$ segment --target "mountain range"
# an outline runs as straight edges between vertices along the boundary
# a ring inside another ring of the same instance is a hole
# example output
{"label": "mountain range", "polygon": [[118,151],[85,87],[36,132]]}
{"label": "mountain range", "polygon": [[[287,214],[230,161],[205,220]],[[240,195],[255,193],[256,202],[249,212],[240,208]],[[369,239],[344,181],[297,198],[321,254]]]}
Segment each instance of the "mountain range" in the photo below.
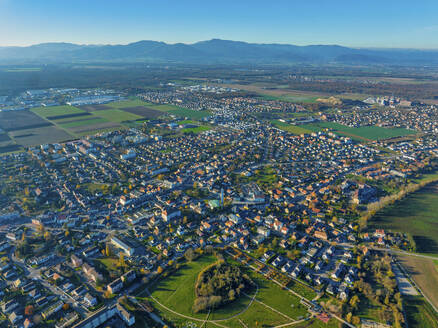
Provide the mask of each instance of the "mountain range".
{"label": "mountain range", "polygon": [[337,45],[314,45],[302,46],[283,44],[261,44],[215,39],[190,44],[178,43],[172,44],[156,41],[141,41],[124,45],[81,45],[69,43],[45,43],[24,47],[0,47],[0,64],[53,63],[78,63],[82,62],[133,63],[139,62],[150,63],[212,64],[297,64],[301,63],[310,64],[328,64],[332,63],[370,65],[383,64],[421,66],[433,66],[438,65],[438,50],[349,48]]}

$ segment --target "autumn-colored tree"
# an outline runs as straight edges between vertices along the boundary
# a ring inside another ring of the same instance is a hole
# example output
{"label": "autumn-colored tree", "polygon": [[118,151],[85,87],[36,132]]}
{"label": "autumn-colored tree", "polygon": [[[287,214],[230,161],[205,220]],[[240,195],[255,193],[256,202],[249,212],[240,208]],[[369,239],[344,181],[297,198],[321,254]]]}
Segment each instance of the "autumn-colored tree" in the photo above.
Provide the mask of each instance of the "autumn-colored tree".
{"label": "autumn-colored tree", "polygon": [[44,238],[46,241],[51,239],[52,237],[51,233],[48,231],[47,230],[44,234]]}
{"label": "autumn-colored tree", "polygon": [[64,311],[67,311],[69,308],[70,307],[68,303],[65,303],[62,308]]}
{"label": "autumn-colored tree", "polygon": [[163,268],[160,266],[158,266],[157,271],[158,274],[161,274],[163,272]]}
{"label": "autumn-colored tree", "polygon": [[105,253],[106,256],[109,257],[111,256],[111,250],[109,244],[106,244]]}
{"label": "autumn-colored tree", "polygon": [[33,315],[34,311],[34,306],[30,305],[29,305],[25,307],[25,311],[24,311],[26,316],[30,316]]}
{"label": "autumn-colored tree", "polygon": [[119,266],[121,267],[125,267],[125,264],[124,255],[121,251],[120,253],[119,258]]}

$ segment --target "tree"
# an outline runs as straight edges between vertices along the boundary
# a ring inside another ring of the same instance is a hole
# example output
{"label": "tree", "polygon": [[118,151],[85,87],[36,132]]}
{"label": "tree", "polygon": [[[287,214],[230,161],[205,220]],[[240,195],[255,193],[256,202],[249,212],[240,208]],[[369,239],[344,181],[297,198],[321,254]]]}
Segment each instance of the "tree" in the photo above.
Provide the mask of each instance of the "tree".
{"label": "tree", "polygon": [[354,295],[350,300],[350,304],[353,309],[357,309],[359,301],[359,297],[356,295]]}
{"label": "tree", "polygon": [[62,308],[64,311],[67,311],[69,308],[70,307],[68,303],[65,303]]}
{"label": "tree", "polygon": [[44,239],[47,241],[51,239],[52,237],[51,233],[48,231],[47,230],[44,234]]}
{"label": "tree", "polygon": [[124,253],[122,252],[120,252],[119,259],[119,266],[121,267],[125,267]]}
{"label": "tree", "polygon": [[160,266],[158,266],[157,271],[158,274],[161,274],[163,272],[163,268]]}
{"label": "tree", "polygon": [[25,307],[25,311],[24,311],[26,316],[30,316],[33,315],[34,311],[34,307],[31,305],[29,305]]}
{"label": "tree", "polygon": [[109,245],[107,242],[105,250],[105,255],[108,257],[112,256],[111,255],[111,250]]}
{"label": "tree", "polygon": [[360,324],[361,320],[358,316],[353,316],[352,319],[352,324],[356,326],[358,326]]}
{"label": "tree", "polygon": [[185,253],[184,255],[187,261],[192,262],[195,258],[195,253],[192,248],[189,248]]}

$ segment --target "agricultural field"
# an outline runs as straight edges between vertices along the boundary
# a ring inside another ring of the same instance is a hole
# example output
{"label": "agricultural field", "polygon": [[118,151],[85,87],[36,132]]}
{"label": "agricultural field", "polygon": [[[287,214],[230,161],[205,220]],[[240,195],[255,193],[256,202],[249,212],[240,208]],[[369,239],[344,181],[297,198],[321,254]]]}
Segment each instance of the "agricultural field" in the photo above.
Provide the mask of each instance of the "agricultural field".
{"label": "agricultural field", "polygon": [[87,126],[108,122],[108,120],[101,118],[93,117],[89,117],[89,118],[64,122],[60,123],[59,126],[60,126],[67,129],[72,128]]}
{"label": "agricultural field", "polygon": [[[195,121],[210,115],[210,111],[197,111],[172,105],[160,105],[152,104],[136,99],[97,105],[87,105],[78,107],[72,106],[64,106],[42,107],[19,111],[0,112],[0,153],[6,153],[21,150],[25,147],[48,143],[61,142],[87,135],[131,127],[139,123],[165,115],[173,115]],[[208,126],[201,125],[197,127],[189,127],[181,131],[184,133],[199,133],[209,130]]]}
{"label": "agricultural field", "polygon": [[316,103],[319,97],[315,96],[310,96],[299,94],[290,94],[286,93],[286,94],[276,96],[264,94],[260,97],[266,100],[274,100],[290,102],[299,103]]}
{"label": "agricultural field", "polygon": [[85,113],[85,111],[79,108],[72,106],[54,106],[52,107],[41,107],[32,109],[31,111],[41,117],[46,118],[54,119],[58,116],[62,116],[66,115],[77,114]]}
{"label": "agricultural field", "polygon": [[411,135],[416,134],[416,131],[400,128],[386,128],[375,126],[354,127],[350,127],[340,124],[332,122],[319,122],[308,124],[300,125],[300,127],[314,132],[320,131],[324,129],[332,129],[335,133],[339,134],[361,141],[366,141],[379,140],[403,136]]}
{"label": "agricultural field", "polygon": [[16,131],[10,132],[10,136],[15,140],[17,144],[26,147],[34,146],[46,143],[54,143],[74,139],[72,135],[61,129],[55,126],[49,126],[47,127],[34,128],[28,129],[24,129]]}
{"label": "agricultural field", "polygon": [[130,121],[139,119],[143,118],[141,116],[128,112],[117,109],[109,109],[107,110],[103,110],[97,111],[93,114],[95,115],[105,119],[109,121],[120,123],[126,121]]}
{"label": "agricultural field", "polygon": [[113,102],[105,104],[104,106],[106,107],[118,109],[129,108],[141,106],[148,107],[153,104],[146,102],[145,102],[139,99],[132,99],[134,100],[129,100]]}
{"label": "agricultural field", "polygon": [[300,303],[299,298],[286,291],[254,272],[242,268],[257,285],[259,289],[253,288],[248,294],[243,295],[233,302],[211,311],[209,315],[205,313],[193,313],[192,308],[195,297],[194,289],[196,280],[202,269],[215,262],[216,258],[212,256],[204,256],[192,262],[183,264],[179,270],[162,279],[159,283],[154,284],[150,291],[153,298],[149,299],[164,318],[171,321],[178,327],[182,327],[191,321],[200,325],[208,317],[207,327],[217,327],[216,322],[230,328],[242,326],[242,321],[247,327],[266,326],[272,326],[294,322],[307,317],[307,309]]}
{"label": "agricultural field", "polygon": [[393,205],[388,206],[376,214],[370,223],[370,229],[383,228],[387,230],[406,232],[411,233],[416,243],[417,252],[433,255],[438,255],[438,184],[434,183],[425,187],[418,191],[397,202]]}
{"label": "agricultural field", "polygon": [[438,315],[428,303],[421,297],[417,296],[418,297],[406,297],[404,300],[404,305],[408,323],[409,327],[434,328],[438,328]]}
{"label": "agricultural field", "polygon": [[435,260],[413,256],[403,255],[397,255],[398,258],[404,267],[409,273],[411,277],[422,291],[429,299],[433,303],[436,308],[438,308],[438,264],[437,266],[438,260]]}
{"label": "agricultural field", "polygon": [[52,124],[30,111],[24,110],[19,111],[12,111],[0,112],[0,129],[1,129],[7,132],[12,131],[19,131],[17,130],[36,128],[42,127],[51,126]]}
{"label": "agricultural field", "polygon": [[204,110],[206,111],[198,111],[185,108],[173,105],[150,105],[149,108],[157,110],[180,117],[184,118],[186,117],[193,120],[198,120],[211,115],[210,111]]}
{"label": "agricultural field", "polygon": [[181,129],[181,132],[186,133],[193,133],[197,134],[202,132],[210,130],[211,129],[207,126],[200,126],[196,127],[190,128],[185,128]]}
{"label": "agricultural field", "polygon": [[147,107],[141,106],[138,106],[134,107],[128,107],[121,109],[125,112],[140,116],[141,117],[148,119],[155,119],[161,116],[163,116],[164,113],[161,111]]}
{"label": "agricultural field", "polygon": [[276,120],[272,120],[271,123],[277,128],[282,130],[296,135],[307,134],[311,133],[312,131],[303,127],[294,125]]}

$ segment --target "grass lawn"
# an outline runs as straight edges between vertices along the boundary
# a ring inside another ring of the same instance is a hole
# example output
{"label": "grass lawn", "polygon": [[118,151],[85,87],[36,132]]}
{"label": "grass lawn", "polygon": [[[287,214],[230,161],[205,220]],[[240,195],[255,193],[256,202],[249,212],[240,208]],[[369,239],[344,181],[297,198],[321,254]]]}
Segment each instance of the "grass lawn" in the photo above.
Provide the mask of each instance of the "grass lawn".
{"label": "grass lawn", "polygon": [[198,318],[204,318],[206,313],[195,314],[192,310],[195,298],[195,293],[194,288],[199,272],[205,267],[213,263],[217,260],[214,256],[204,256],[193,262],[184,264],[179,270],[162,280],[152,289],[150,291],[153,297],[160,301],[161,303],[175,311],[182,314]]}
{"label": "grass lawn", "polygon": [[[249,327],[256,327],[258,322],[260,327],[273,326],[290,322],[288,318],[297,319],[306,316],[307,312],[306,308],[299,303],[299,298],[284,290],[275,284],[267,280],[259,274],[245,268],[241,268],[250,275],[253,280],[259,287],[256,300],[247,308],[255,291],[254,288],[250,295],[243,295],[235,301],[211,312],[209,318],[211,320],[226,320],[219,322],[228,327],[241,327],[240,319],[244,323]],[[216,261],[216,258],[212,256],[204,256],[191,263],[186,263],[177,271],[155,284],[150,289],[152,296],[171,309],[179,313],[199,319],[205,319],[208,313],[193,313],[192,308],[195,297],[194,286],[200,271],[207,266]],[[160,314],[166,319],[171,321],[177,327],[182,327],[191,321],[170,312],[160,306],[151,300]],[[207,326],[210,327],[216,326],[210,322]]]}
{"label": "grass lawn", "polygon": [[40,107],[31,109],[31,111],[40,116],[44,118],[46,118],[52,116],[60,116],[64,115],[73,114],[85,113],[85,111],[81,109],[77,108],[73,106],[55,106],[51,107]]}
{"label": "grass lawn", "polygon": [[93,114],[100,117],[108,120],[109,121],[119,123],[125,121],[130,121],[143,118],[141,116],[127,112],[117,109],[110,109],[106,110],[102,110],[96,111]]}
{"label": "grass lawn", "polygon": [[332,122],[320,122],[314,123],[301,125],[302,128],[310,130],[315,132],[320,131],[326,128],[333,129],[335,133],[339,134],[359,140],[363,141],[370,140],[379,140],[409,135],[416,134],[416,131],[400,128],[386,128],[375,126],[351,127],[336,123]]}
{"label": "grass lawn", "polygon": [[405,232],[411,233],[416,243],[417,251],[421,253],[433,254],[438,255],[438,184],[436,183],[427,186],[416,192],[409,195],[404,199],[395,203],[394,205],[388,206],[376,214],[370,223],[371,229],[378,228],[383,228],[389,230]]}
{"label": "grass lawn", "polygon": [[271,123],[276,127],[281,130],[289,132],[296,135],[307,134],[311,133],[313,131],[309,129],[287,123],[282,122],[277,120],[272,120]]}
{"label": "grass lawn", "polygon": [[97,261],[101,262],[107,269],[109,271],[116,271],[119,263],[119,259],[115,258],[106,258],[102,259],[98,259]]}
{"label": "grass lawn", "polygon": [[210,128],[206,126],[197,126],[199,127],[191,128],[185,128],[180,130],[184,133],[195,133],[195,134],[210,130]]}
{"label": "grass lawn", "polygon": [[89,191],[90,193],[94,194],[97,192],[102,192],[111,187],[111,185],[110,184],[98,183],[87,183],[82,185],[82,187],[83,187]]}

